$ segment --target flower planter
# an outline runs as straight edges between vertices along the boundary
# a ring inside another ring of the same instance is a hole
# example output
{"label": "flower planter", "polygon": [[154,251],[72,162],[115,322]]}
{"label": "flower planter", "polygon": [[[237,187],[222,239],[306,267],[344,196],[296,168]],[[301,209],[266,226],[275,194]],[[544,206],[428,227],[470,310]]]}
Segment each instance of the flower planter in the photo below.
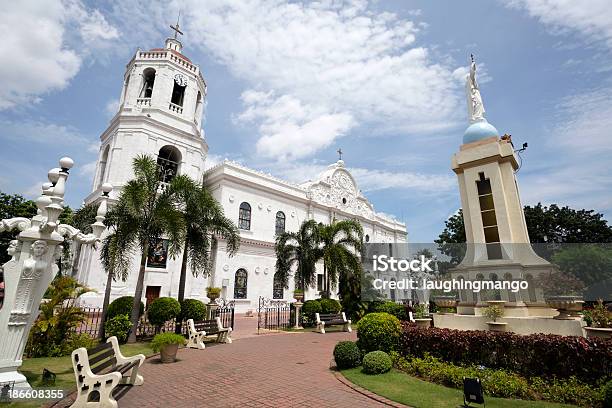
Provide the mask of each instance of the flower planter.
{"label": "flower planter", "polygon": [[172,363],[176,361],[176,357],[178,350],[179,345],[177,344],[170,344],[165,346],[160,349],[160,358],[162,363]]}
{"label": "flower planter", "polygon": [[302,302],[304,298],[304,293],[294,293],[294,298],[295,298],[297,302]]}
{"label": "flower planter", "polygon": [[439,314],[445,314],[449,312],[446,310],[456,307],[458,302],[456,298],[453,296],[440,296],[434,298],[435,305],[439,308],[438,313]]}
{"label": "flower planter", "polygon": [[584,329],[586,333],[586,337],[589,338],[599,338],[612,339],[612,328],[608,328],[588,327],[584,327]]}
{"label": "flower planter", "polygon": [[559,315],[554,317],[554,319],[561,320],[572,320],[581,318],[580,311],[582,311],[582,306],[584,302],[579,297],[573,296],[559,296],[557,297],[546,298],[546,302],[548,306],[559,311]]}
{"label": "flower planter", "polygon": [[495,322],[491,321],[486,323],[489,327],[489,330],[492,331],[501,332],[506,331],[506,329],[507,323],[503,322]]}
{"label": "flower planter", "polygon": [[431,325],[431,318],[418,318],[414,320],[418,328],[429,328]]}

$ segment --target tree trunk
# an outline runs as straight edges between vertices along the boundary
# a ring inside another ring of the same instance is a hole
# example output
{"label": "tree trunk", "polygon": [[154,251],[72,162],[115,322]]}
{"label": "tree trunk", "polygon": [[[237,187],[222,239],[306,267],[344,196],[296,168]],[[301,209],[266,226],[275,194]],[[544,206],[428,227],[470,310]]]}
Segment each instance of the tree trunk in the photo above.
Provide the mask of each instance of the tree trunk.
{"label": "tree trunk", "polygon": [[326,261],[324,259],[323,267],[324,267],[323,288],[323,293],[319,296],[326,299],[330,297],[329,294],[329,279]]}
{"label": "tree trunk", "polygon": [[107,311],[110,301],[111,288],[112,284],[113,276],[112,272],[109,271],[107,274],[107,280],[104,297],[103,303],[102,314],[100,322],[99,337],[101,340],[104,339],[105,335],[104,325],[106,321]]}
{"label": "tree trunk", "polygon": [[143,247],[143,252],[141,258],[140,267],[134,297],[133,306],[131,314],[131,319],[132,327],[128,339],[128,343],[135,343],[137,340],[136,335],[139,321],[140,305],[143,290],[145,270],[148,251],[148,242]]}
{"label": "tree trunk", "polygon": [[[184,243],[184,248],[180,275],[178,293],[178,300],[181,305],[184,299],[185,286],[186,282],[187,264],[188,251],[187,248],[187,242]],[[182,327],[182,322],[177,319],[175,326],[175,334],[181,334]]]}

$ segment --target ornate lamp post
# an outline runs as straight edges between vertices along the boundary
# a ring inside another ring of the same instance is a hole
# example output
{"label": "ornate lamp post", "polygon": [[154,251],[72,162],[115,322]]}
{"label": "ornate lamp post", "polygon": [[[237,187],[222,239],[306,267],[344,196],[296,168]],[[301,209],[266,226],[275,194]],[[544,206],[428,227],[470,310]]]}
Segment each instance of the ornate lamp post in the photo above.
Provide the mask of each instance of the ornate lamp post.
{"label": "ornate lamp post", "polygon": [[31,388],[26,379],[17,369],[21,366],[23,353],[30,330],[39,312],[38,307],[44,293],[59,270],[55,263],[61,254],[64,237],[74,239],[83,244],[96,244],[104,230],[103,222],[106,214],[108,194],[113,188],[109,185],[102,186],[104,194],[96,216],[96,222],[92,225],[94,234],[85,234],[70,225],[59,224],[58,219],[63,210],[65,186],[70,170],[74,163],[72,159],[65,157],[59,160],[60,167],[49,171],[48,176],[49,182],[42,185],[42,195],[35,201],[39,211],[31,220],[23,217],[0,220],[0,232],[16,229],[22,232],[9,244],[8,253],[12,258],[4,264],[5,298],[0,314],[0,383],[14,383],[15,388]]}

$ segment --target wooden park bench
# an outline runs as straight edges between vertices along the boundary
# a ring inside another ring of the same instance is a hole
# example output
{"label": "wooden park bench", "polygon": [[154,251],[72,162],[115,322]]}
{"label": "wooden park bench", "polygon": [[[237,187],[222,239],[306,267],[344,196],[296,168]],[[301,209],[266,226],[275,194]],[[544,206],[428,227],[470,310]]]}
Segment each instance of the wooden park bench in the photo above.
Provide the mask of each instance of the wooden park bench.
{"label": "wooden park bench", "polygon": [[316,313],[316,325],[318,333],[325,333],[325,328],[334,325],[344,325],[343,330],[347,332],[352,332],[351,324],[351,320],[347,320],[344,312],[336,314],[330,314]]}
{"label": "wooden park bench", "polygon": [[116,386],[120,384],[140,385],[144,383],[143,377],[138,374],[139,367],[144,363],[145,356],[141,354],[130,357],[125,357],[121,353],[117,339],[114,335],[103,343],[91,349],[79,348],[72,352],[72,361],[77,384],[77,397],[71,408],[86,407],[104,407],[113,408],[117,407],[117,402],[112,393]]}
{"label": "wooden park bench", "polygon": [[188,327],[188,340],[187,347],[200,349],[204,349],[205,345],[203,341],[206,336],[213,335],[217,335],[217,342],[222,343],[232,343],[231,335],[232,329],[231,327],[224,328],[219,317],[214,318],[216,319],[209,320],[195,321],[192,319],[187,319]]}

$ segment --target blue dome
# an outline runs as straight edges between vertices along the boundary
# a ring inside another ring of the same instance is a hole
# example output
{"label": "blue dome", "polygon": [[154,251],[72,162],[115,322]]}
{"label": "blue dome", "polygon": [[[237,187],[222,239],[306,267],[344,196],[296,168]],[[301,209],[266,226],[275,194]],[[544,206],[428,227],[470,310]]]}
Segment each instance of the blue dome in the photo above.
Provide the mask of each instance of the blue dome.
{"label": "blue dome", "polygon": [[485,139],[492,137],[499,137],[498,130],[494,126],[487,122],[482,121],[471,124],[465,131],[463,139],[463,143],[465,144]]}

